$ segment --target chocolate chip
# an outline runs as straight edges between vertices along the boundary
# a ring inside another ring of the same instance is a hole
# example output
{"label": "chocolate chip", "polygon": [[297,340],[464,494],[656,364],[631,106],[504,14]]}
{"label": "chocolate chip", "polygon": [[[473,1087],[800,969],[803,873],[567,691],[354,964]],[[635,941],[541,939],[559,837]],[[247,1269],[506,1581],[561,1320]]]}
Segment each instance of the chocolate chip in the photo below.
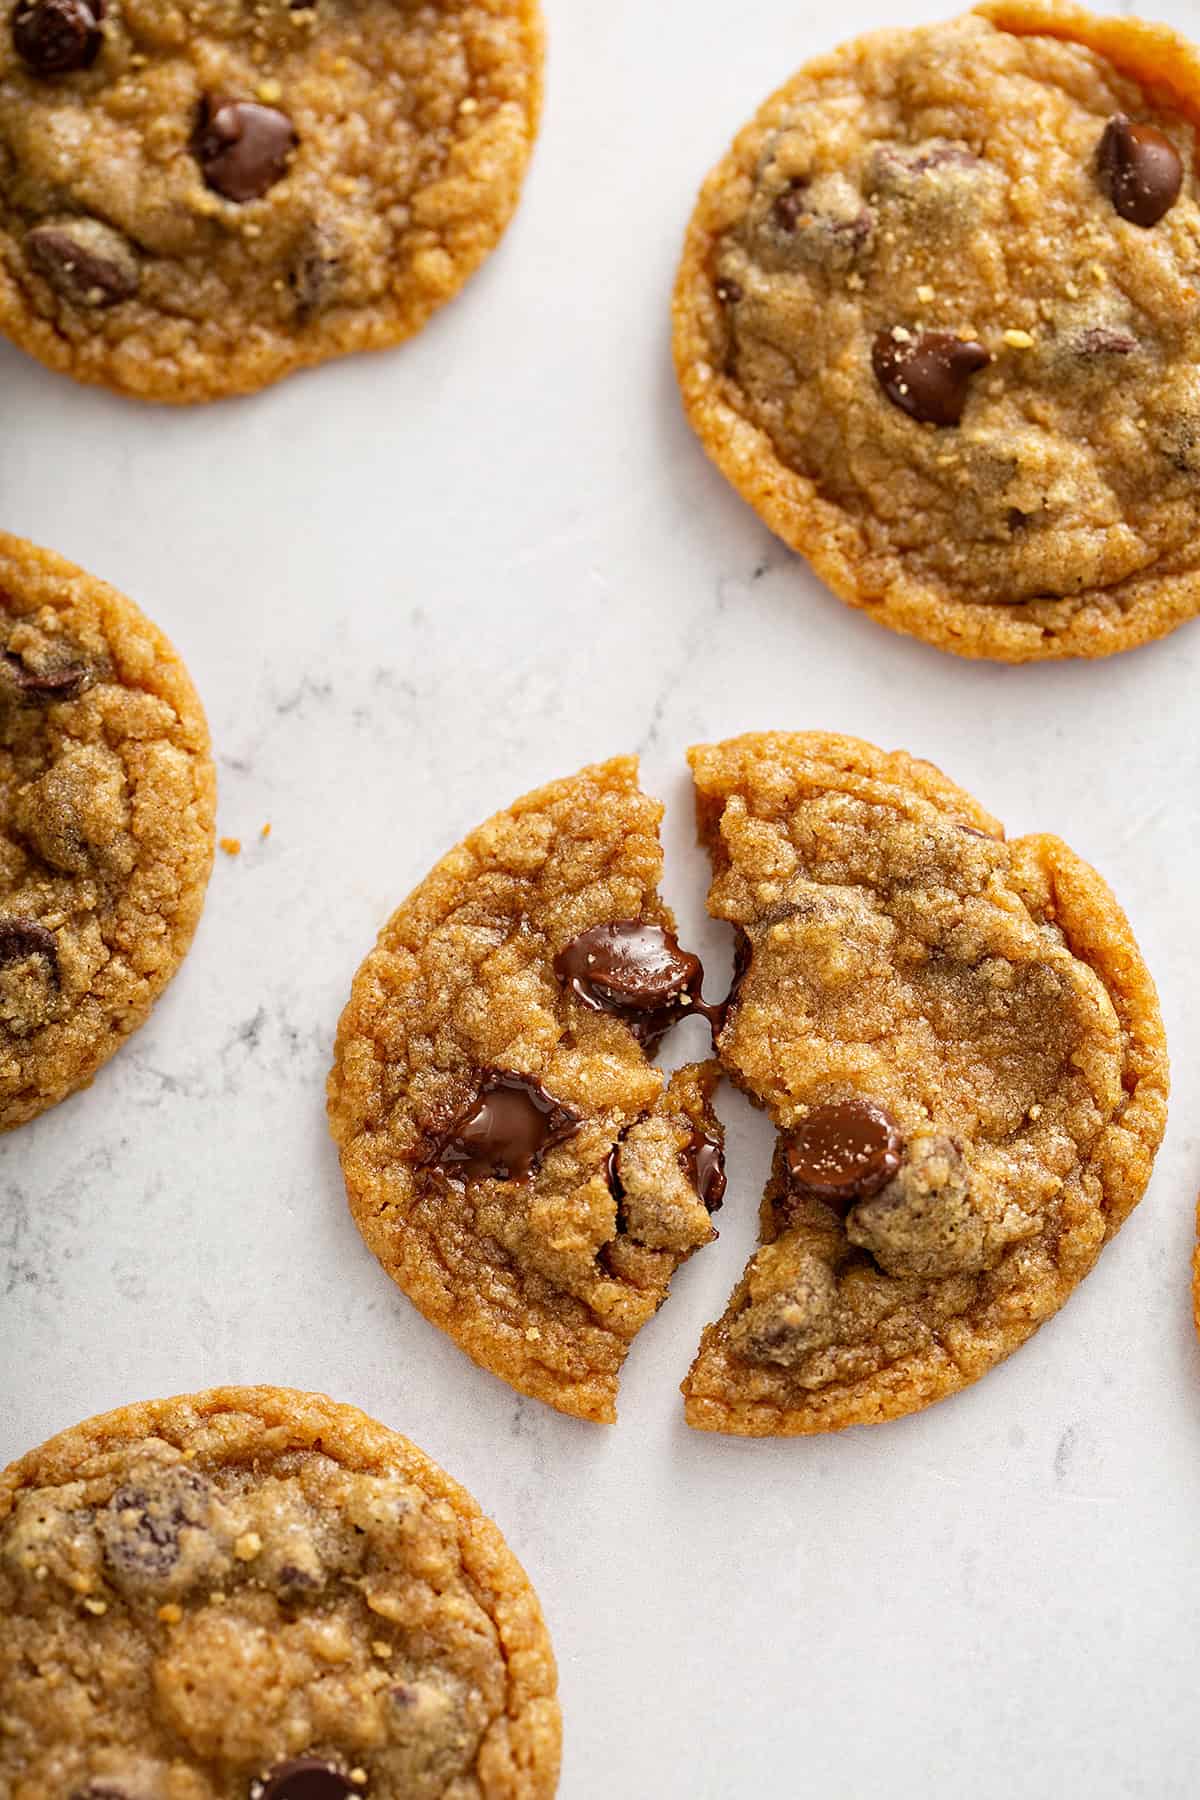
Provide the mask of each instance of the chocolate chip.
{"label": "chocolate chip", "polygon": [[642,1045],[652,1051],[670,1027],[689,1012],[709,1016],[700,995],[703,972],[699,958],[681,949],[673,933],[659,925],[634,920],[599,924],[582,932],[555,957],[555,973],[589,1009],[621,1017]]}
{"label": "chocolate chip", "polygon": [[939,330],[896,333],[900,328],[883,328],[876,337],[871,355],[874,373],[888,400],[918,422],[944,426],[958,425],[965,407],[970,377],[992,361],[986,349],[975,340],[961,338],[952,332]]}
{"label": "chocolate chip", "polygon": [[571,1137],[579,1127],[581,1114],[555,1100],[536,1079],[509,1071],[495,1070],[484,1073],[474,1099],[457,1117],[425,1163],[449,1174],[516,1181],[535,1173],[547,1151]]}
{"label": "chocolate chip", "polygon": [[605,1158],[604,1169],[606,1181],[614,1200],[619,1204],[625,1197],[625,1189],[619,1174],[619,1162],[620,1148],[625,1134],[623,1131],[621,1136],[612,1147]]}
{"label": "chocolate chip", "polygon": [[1162,132],[1151,125],[1135,123],[1122,113],[1111,117],[1101,137],[1098,152],[1099,183],[1121,217],[1141,227],[1150,229],[1166,215],[1180,194],[1183,178],[1183,162],[1172,141]]}
{"label": "chocolate chip", "polygon": [[137,258],[126,238],[98,220],[83,218],[40,224],[25,234],[24,247],[29,264],[58,294],[74,305],[92,308],[110,306],[131,298],[141,282]]}
{"label": "chocolate chip", "polygon": [[90,67],[95,61],[104,38],[99,24],[105,15],[105,0],[18,0],[11,15],[11,33],[16,54],[37,75],[51,75],[72,72]]}
{"label": "chocolate chip", "polygon": [[769,215],[774,231],[789,242],[791,253],[809,262],[832,267],[848,266],[864,248],[873,234],[875,216],[857,188],[840,175],[826,175],[813,180],[795,179],[775,198]]}
{"label": "chocolate chip", "polygon": [[89,680],[89,668],[81,662],[70,661],[45,671],[32,671],[16,653],[6,651],[0,657],[0,692],[6,684],[11,685],[22,698],[32,702],[45,704],[76,698]]}
{"label": "chocolate chip", "polygon": [[117,1490],[106,1507],[97,1516],[97,1529],[102,1541],[105,1559],[116,1576],[135,1583],[157,1583],[172,1572],[180,1556],[180,1536],[185,1526],[200,1527],[207,1521],[211,1492],[208,1482],[193,1470],[181,1466],[168,1468],[147,1481],[130,1483]]}
{"label": "chocolate chip", "polygon": [[43,957],[48,965],[52,981],[57,986],[60,978],[57,947],[54,933],[33,919],[17,916],[0,918],[0,970],[36,956]]}
{"label": "chocolate chip", "polygon": [[203,100],[191,146],[207,185],[226,198],[241,203],[260,198],[283,176],[299,138],[286,114],[256,102],[207,95]]}
{"label": "chocolate chip", "polygon": [[697,1130],[680,1153],[680,1162],[692,1183],[702,1203],[710,1214],[720,1209],[726,1191],[727,1181],[722,1147],[717,1141]]}
{"label": "chocolate chip", "polygon": [[346,1796],[365,1793],[333,1764],[318,1758],[304,1757],[285,1761],[251,1783],[248,1800],[345,1800]]}
{"label": "chocolate chip", "polygon": [[724,305],[736,305],[744,298],[744,292],[740,284],[731,277],[718,277],[714,284],[714,290],[719,301]]}
{"label": "chocolate chip", "polygon": [[795,182],[778,196],[773,205],[773,219],[778,228],[785,231],[794,231],[801,215],[806,210],[802,196],[806,183]]}
{"label": "chocolate chip", "polygon": [[878,1192],[894,1177],[901,1165],[902,1137],[892,1117],[872,1100],[857,1098],[823,1105],[811,1114],[792,1135],[786,1147],[786,1159],[793,1190],[804,1197],[821,1199],[842,1215],[857,1201]]}

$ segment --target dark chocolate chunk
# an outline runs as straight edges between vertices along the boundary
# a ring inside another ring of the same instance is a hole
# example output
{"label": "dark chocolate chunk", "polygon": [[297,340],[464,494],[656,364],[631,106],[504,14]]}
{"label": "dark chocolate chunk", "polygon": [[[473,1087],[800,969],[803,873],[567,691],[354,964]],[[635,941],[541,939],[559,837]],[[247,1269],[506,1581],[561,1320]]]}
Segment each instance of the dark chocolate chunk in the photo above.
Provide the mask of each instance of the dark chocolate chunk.
{"label": "dark chocolate chunk", "polygon": [[40,224],[25,234],[24,245],[29,265],[60,295],[74,305],[91,308],[112,306],[132,297],[139,285],[140,271],[135,253],[122,235],[96,219],[80,218]]}
{"label": "dark chocolate chunk", "polygon": [[89,673],[87,665],[73,660],[46,671],[30,670],[19,655],[6,651],[0,657],[0,693],[6,685],[11,685],[21,697],[32,702],[48,703],[76,698],[87,682]]}
{"label": "dark chocolate chunk", "polygon": [[719,301],[724,305],[736,305],[744,298],[744,293],[740,283],[730,277],[718,277],[714,284],[714,290]]}
{"label": "dark chocolate chunk", "polygon": [[0,917],[0,970],[35,956],[41,956],[46,960],[55,986],[59,981],[59,968],[57,948],[54,933],[36,921],[25,917]]}
{"label": "dark chocolate chunk", "polygon": [[791,1136],[785,1151],[792,1189],[802,1196],[821,1199],[842,1215],[857,1201],[880,1191],[896,1174],[901,1165],[903,1141],[894,1119],[880,1106],[869,1099],[858,1098],[824,1104],[809,1115]]}
{"label": "dark chocolate chunk", "polygon": [[965,407],[970,377],[992,361],[982,344],[943,330],[912,332],[885,327],[877,334],[872,351],[873,370],[882,389],[891,403],[919,422],[945,427],[959,424]]}
{"label": "dark chocolate chunk", "polygon": [[262,197],[282,176],[299,139],[289,118],[279,110],[256,102],[208,95],[202,100],[192,147],[207,186],[232,201],[242,203]]}
{"label": "dark chocolate chunk", "polygon": [[700,996],[703,971],[699,958],[681,949],[673,933],[660,925],[633,920],[599,924],[584,931],[563,949],[555,959],[555,973],[589,1009],[618,1015],[649,1051],[655,1047],[670,1027],[689,1012],[708,1016]]}
{"label": "dark chocolate chunk", "polygon": [[696,1190],[700,1199],[710,1214],[720,1209],[726,1191],[727,1181],[722,1147],[717,1141],[697,1130],[680,1153],[680,1162]]}
{"label": "dark chocolate chunk", "polygon": [[348,1796],[365,1791],[328,1761],[313,1756],[287,1760],[251,1783],[248,1800],[344,1800]]}
{"label": "dark chocolate chunk", "polygon": [[11,15],[11,34],[16,53],[33,73],[44,76],[74,72],[91,67],[99,53],[103,39],[101,24],[105,11],[104,0],[17,0]]}
{"label": "dark chocolate chunk", "polygon": [[457,1117],[425,1164],[438,1167],[448,1174],[504,1180],[521,1180],[536,1172],[546,1152],[572,1136],[580,1126],[581,1114],[555,1100],[535,1078],[507,1071],[485,1071],[473,1100]]}
{"label": "dark chocolate chunk", "polygon": [[1100,183],[1121,218],[1147,229],[1158,223],[1176,202],[1183,184],[1183,162],[1173,143],[1163,132],[1148,124],[1135,123],[1122,113],[1111,117],[1100,140],[1097,165]]}
{"label": "dark chocolate chunk", "polygon": [[144,1481],[132,1482],[117,1490],[108,1505],[97,1514],[97,1525],[107,1563],[116,1576],[135,1583],[155,1583],[168,1576],[180,1557],[180,1536],[185,1526],[201,1527],[207,1522],[211,1493],[209,1483],[195,1471],[183,1466],[172,1466]]}

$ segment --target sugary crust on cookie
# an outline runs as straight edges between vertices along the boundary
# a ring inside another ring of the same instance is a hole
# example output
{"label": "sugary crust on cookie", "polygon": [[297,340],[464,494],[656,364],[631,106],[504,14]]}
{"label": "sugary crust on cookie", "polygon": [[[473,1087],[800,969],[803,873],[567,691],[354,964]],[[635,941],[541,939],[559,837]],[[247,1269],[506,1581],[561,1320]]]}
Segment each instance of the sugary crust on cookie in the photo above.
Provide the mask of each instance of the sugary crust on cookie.
{"label": "sugary crust on cookie", "polygon": [[[73,1427],[32,1450],[0,1474],[0,1538],[22,1494],[85,1483],[92,1506],[118,1486],[146,1445],[161,1465],[163,1445],[183,1454],[186,1469],[201,1475],[228,1471],[239,1483],[264,1481],[272,1471],[295,1475],[298,1458],[313,1457],[357,1476],[394,1478],[421,1493],[431,1507],[428,1581],[461,1586],[464,1599],[481,1608],[496,1630],[494,1651],[503,1684],[504,1704],[483,1733],[471,1781],[456,1781],[451,1792],[486,1800],[545,1800],[556,1790],[562,1738],[555,1661],[537,1597],[499,1531],[470,1495],[408,1440],[357,1410],[319,1395],[265,1385],[220,1387],[196,1394],[132,1404]],[[126,1680],[139,1680],[140,1653],[120,1638],[119,1604],[111,1594],[99,1612],[78,1612],[84,1629],[113,1631],[112,1668]],[[415,1591],[411,1617],[396,1611],[395,1622],[419,1639],[431,1629],[439,1595],[432,1586],[424,1602]],[[167,1623],[127,1626],[154,1640],[162,1662],[181,1608],[166,1606]],[[438,1535],[451,1520],[457,1541],[457,1571],[439,1574],[443,1552]],[[171,1794],[212,1794],[201,1757],[189,1777],[203,1786],[171,1786]],[[373,1800],[401,1800],[386,1775],[368,1786]],[[174,1780],[187,1783],[185,1747],[177,1742]],[[5,1668],[0,1651],[0,1695],[21,1670]],[[34,1800],[17,1771],[13,1800]],[[123,1741],[114,1721],[110,1740],[124,1751],[138,1747]],[[391,1613],[376,1619],[378,1635],[390,1632]],[[332,1665],[344,1660],[345,1648],[333,1647]],[[158,1687],[166,1695],[166,1677],[159,1668]],[[446,1592],[445,1605],[466,1611]],[[237,1609],[237,1588],[226,1603]]]}
{"label": "sugary crust on cookie", "polygon": [[[1061,598],[973,601],[965,579],[953,584],[922,571],[906,553],[871,542],[865,517],[823,492],[821,483],[788,466],[764,427],[755,421],[736,378],[726,368],[728,329],[713,270],[722,239],[744,218],[764,149],[797,104],[853,78],[854,54],[898,55],[915,39],[912,31],[878,33],[812,62],[770,97],[706,180],[687,231],[673,302],[675,362],[685,410],[707,453],[739,493],[789,546],[801,552],[838,596],[895,629],[961,655],[1011,661],[1110,654],[1166,634],[1200,610],[1200,579],[1189,540],[1118,580]],[[998,0],[975,15],[1004,33],[1061,38],[1093,50],[1123,76],[1141,84],[1148,102],[1200,122],[1200,54],[1169,28],[1121,18],[1100,19],[1056,0]]]}
{"label": "sugary crust on cookie", "polygon": [[[10,686],[0,696],[0,764],[6,800],[0,818],[0,921],[13,915],[54,933],[58,969],[49,990],[36,972],[27,973],[29,992],[9,995],[0,1024],[0,1128],[16,1126],[85,1084],[142,1022],[186,953],[198,921],[212,864],[216,789],[207,725],[190,677],[168,640],[126,597],[57,555],[0,532],[0,622],[10,663],[20,650],[33,659],[63,654],[86,672],[81,692],[38,705]],[[0,995],[22,972],[11,963],[0,971]]]}
{"label": "sugary crust on cookie", "polygon": [[[365,1241],[408,1297],[475,1360],[519,1390],[584,1419],[613,1420],[618,1373],[633,1338],[661,1302],[674,1267],[708,1234],[705,1221],[667,1211],[650,1232],[626,1231],[607,1173],[610,1154],[633,1131],[644,1190],[679,1185],[678,1155],[692,1131],[716,1131],[709,1106],[716,1066],[688,1066],[667,1086],[623,1021],[578,1004],[554,973],[553,959],[566,943],[601,920],[639,919],[671,928],[671,916],[654,891],[663,865],[656,832],[663,808],[638,791],[635,758],[621,757],[544,787],[497,814],[445,857],[390,919],[356,977],[339,1029],[328,1089],[330,1125],[340,1150],[350,1208]],[[582,1119],[577,1131],[551,1150],[533,1180],[454,1179],[429,1164],[440,1133],[470,1097],[480,1072],[492,1068],[530,1076]]]}
{"label": "sugary crust on cookie", "polygon": [[[721,1320],[707,1328],[684,1390],[688,1422],[697,1428],[749,1435],[788,1435],[827,1431],[892,1418],[919,1409],[967,1385],[1017,1348],[1063,1303],[1143,1194],[1165,1125],[1168,1080],[1166,1046],[1155,990],[1124,915],[1101,877],[1055,837],[1033,836],[1010,841],[997,903],[1040,924],[1051,923],[1070,955],[1098,977],[1119,1029],[1119,1099],[1090,1145],[1083,1168],[1066,1172],[1052,1255],[1041,1248],[1039,1238],[1013,1242],[995,1268],[979,1277],[966,1305],[958,1297],[916,1353],[898,1355],[862,1378],[802,1387],[787,1369],[750,1361],[731,1352],[731,1325],[749,1304],[752,1262]],[[800,793],[829,790],[889,810],[927,832],[933,856],[939,822],[948,818],[994,837],[1001,830],[970,796],[929,765],[841,736],[781,733],[753,735],[692,751],[701,835],[713,854],[715,894],[731,862],[721,836],[721,817],[730,796],[745,800],[748,820],[786,816]],[[738,1045],[727,1029],[718,1045],[726,1068],[785,1128],[792,1121],[782,1093],[771,1096],[747,1080],[730,1057]],[[780,1152],[762,1209],[763,1242],[777,1238],[787,1179]]]}
{"label": "sugary crust on cookie", "polygon": [[[291,9],[292,39],[261,68],[253,36],[268,15],[250,17],[245,45],[228,46],[228,7],[211,0],[218,17],[211,45],[193,18],[196,43],[182,45],[157,14],[126,2],[126,26],[143,34],[149,151],[140,148],[136,71],[124,42],[112,74],[122,93],[93,171],[85,159],[68,189],[28,176],[8,207],[0,178],[0,331],[49,367],[139,398],[181,404],[254,391],[300,368],[353,352],[392,347],[418,332],[496,247],[515,209],[541,117],[544,32],[539,0],[446,0],[394,16],[400,44],[393,68],[379,56],[379,20],[368,16],[359,38],[353,21]],[[256,96],[255,77],[267,73],[262,90],[290,110],[301,141],[284,178],[260,197],[236,204],[206,187],[188,143],[199,93],[217,83]],[[80,306],[55,295],[21,248],[26,228],[76,213],[117,226],[142,257],[140,291],[116,305]],[[102,93],[107,64],[40,85],[0,46],[0,106],[8,83],[14,102],[47,97],[59,110],[53,132],[79,131],[68,109]],[[310,291],[339,260],[351,270],[349,298]],[[419,93],[420,116],[414,125],[405,111],[408,86]],[[104,178],[119,150],[122,176],[110,192]],[[302,27],[314,15],[316,38],[307,52]],[[24,141],[13,104],[17,162]],[[144,185],[146,217],[137,210]]]}

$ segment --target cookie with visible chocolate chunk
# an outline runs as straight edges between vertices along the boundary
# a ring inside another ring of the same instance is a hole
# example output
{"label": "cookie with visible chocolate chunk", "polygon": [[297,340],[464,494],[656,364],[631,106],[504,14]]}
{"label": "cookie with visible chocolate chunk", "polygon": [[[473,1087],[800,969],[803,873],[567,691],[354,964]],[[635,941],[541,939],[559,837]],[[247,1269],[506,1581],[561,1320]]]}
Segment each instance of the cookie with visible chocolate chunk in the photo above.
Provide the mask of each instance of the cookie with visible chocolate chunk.
{"label": "cookie with visible chocolate chunk", "polygon": [[19,1125],[86,1083],[144,1019],[185,955],[198,921],[213,857],[215,779],[204,712],[185,669],[165,637],[124,596],[56,555],[0,532],[0,1130]]}
{"label": "cookie with visible chocolate chunk", "polygon": [[1196,171],[1200,53],[1165,27],[1093,15],[1055,0],[999,0],[957,21],[867,36],[807,65],[768,101],[705,183],[688,232],[674,300],[674,351],[686,410],[710,457],[764,519],[841,597],[888,625],[960,654],[1006,660],[1105,655],[1162,635],[1200,610],[1200,318],[1194,286],[1200,200]]}
{"label": "cookie with visible chocolate chunk", "polygon": [[583,1418],[612,1420],[620,1366],[637,1332],[655,1312],[679,1263],[715,1235],[710,1217],[724,1190],[720,1128],[710,1106],[716,1065],[688,1065],[667,1082],[649,1058],[668,1026],[691,1012],[705,1013],[699,961],[677,945],[671,915],[656,893],[663,858],[656,833],[662,808],[639,791],[634,759],[618,758],[531,793],[478,829],[444,859],[390,919],[357,975],[339,1028],[328,1103],[353,1215],[369,1247],[413,1302],[476,1360],[518,1389]]}
{"label": "cookie with visible chocolate chunk", "polygon": [[764,1436],[826,1431],[910,1413],[972,1382],[1025,1341],[1067,1298],[1143,1195],[1166,1121],[1167,1053],[1155,989],[1124,916],[1102,879],[1054,836],[1006,839],[998,821],[929,764],[843,737],[814,733],[753,735],[692,751],[700,829],[715,865],[709,910],[735,927],[742,945],[738,979],[716,1043],[723,1068],[771,1116],[781,1136],[761,1213],[761,1243],[721,1320],[708,1328],[684,1388],[688,1421],[698,1428]]}
{"label": "cookie with visible chocolate chunk", "polygon": [[253,390],[303,366],[349,352],[392,345],[418,331],[496,245],[515,207],[539,119],[543,45],[538,0],[437,0],[421,6],[389,0],[197,0],[182,14],[148,0],[18,0],[0,20],[0,330],[51,368],[147,399],[185,403]]}
{"label": "cookie with visible chocolate chunk", "polygon": [[319,1396],[270,1387],[230,1388],[123,1407],[60,1434],[0,1474],[0,1713],[0,1791],[18,1800],[431,1800],[470,1795],[486,1800],[547,1800],[556,1789],[561,1737],[554,1658],[535,1593],[501,1535],[467,1494],[405,1438],[351,1408]]}

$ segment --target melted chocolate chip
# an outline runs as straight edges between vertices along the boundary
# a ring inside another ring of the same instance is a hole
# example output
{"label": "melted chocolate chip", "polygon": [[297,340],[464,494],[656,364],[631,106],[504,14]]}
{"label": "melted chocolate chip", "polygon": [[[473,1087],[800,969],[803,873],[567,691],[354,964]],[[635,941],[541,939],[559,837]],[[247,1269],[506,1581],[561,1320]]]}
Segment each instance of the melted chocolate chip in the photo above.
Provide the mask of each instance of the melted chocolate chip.
{"label": "melted chocolate chip", "polygon": [[249,1800],[345,1800],[346,1796],[365,1792],[332,1764],[319,1758],[303,1757],[282,1762],[263,1777],[251,1783]]}
{"label": "melted chocolate chip", "polygon": [[208,95],[203,99],[192,143],[193,153],[200,165],[206,185],[229,200],[242,203],[262,197],[282,176],[299,139],[289,118],[277,109],[254,102]]}
{"label": "melted chocolate chip", "polygon": [[724,305],[736,305],[744,298],[744,292],[740,283],[730,277],[718,277],[714,284],[714,290],[719,301]]}
{"label": "melted chocolate chip", "polygon": [[680,1162],[692,1183],[702,1203],[710,1214],[720,1209],[726,1192],[727,1182],[722,1146],[716,1141],[697,1130],[680,1153]]}
{"label": "melted chocolate chip", "polygon": [[11,684],[21,696],[31,701],[48,703],[76,698],[82,690],[88,678],[87,666],[78,662],[68,662],[48,671],[38,672],[29,669],[20,657],[11,652],[4,652],[0,659],[0,691],[6,682]]}
{"label": "melted chocolate chip", "polygon": [[1125,114],[1116,114],[1107,123],[1098,148],[1098,172],[1101,186],[1122,218],[1143,228],[1151,228],[1165,216],[1180,195],[1183,178],[1183,162],[1172,141],[1162,132],[1151,125],[1134,123]]}
{"label": "melted chocolate chip", "polygon": [[859,1200],[878,1193],[901,1167],[902,1139],[896,1123],[882,1107],[870,1100],[858,1098],[822,1105],[799,1126],[786,1146],[786,1159],[793,1191],[803,1196],[820,1199],[842,1216]]}
{"label": "melted chocolate chip", "polygon": [[59,984],[59,967],[56,941],[53,932],[34,920],[23,917],[0,918],[0,970],[35,956],[41,956],[46,960],[55,986]]}
{"label": "melted chocolate chip", "polygon": [[73,72],[91,67],[99,53],[103,39],[100,23],[105,13],[104,0],[18,0],[11,15],[11,34],[16,53],[31,71],[42,76]]}
{"label": "melted chocolate chip", "polygon": [[436,1166],[448,1174],[505,1180],[521,1180],[536,1172],[546,1152],[572,1136],[580,1126],[581,1114],[555,1100],[536,1079],[509,1071],[495,1070],[484,1073],[474,1099],[456,1118],[425,1165]]}
{"label": "melted chocolate chip", "polygon": [[619,1205],[625,1196],[625,1189],[619,1174],[619,1160],[620,1148],[625,1134],[623,1131],[620,1137],[607,1154],[604,1164],[606,1182],[614,1199]]}
{"label": "melted chocolate chip", "polygon": [[580,934],[559,953],[554,964],[556,974],[588,1008],[621,1017],[641,1044],[651,1051],[675,1022],[691,1012],[707,1018],[711,1015],[700,996],[703,971],[699,958],[681,949],[673,933],[659,925],[634,921],[597,924]]}
{"label": "melted chocolate chip", "polygon": [[912,333],[897,337],[893,328],[884,328],[876,335],[871,358],[877,380],[890,402],[919,422],[947,427],[959,424],[965,407],[970,377],[992,361],[986,349],[975,340],[963,340],[950,331],[935,330]]}

